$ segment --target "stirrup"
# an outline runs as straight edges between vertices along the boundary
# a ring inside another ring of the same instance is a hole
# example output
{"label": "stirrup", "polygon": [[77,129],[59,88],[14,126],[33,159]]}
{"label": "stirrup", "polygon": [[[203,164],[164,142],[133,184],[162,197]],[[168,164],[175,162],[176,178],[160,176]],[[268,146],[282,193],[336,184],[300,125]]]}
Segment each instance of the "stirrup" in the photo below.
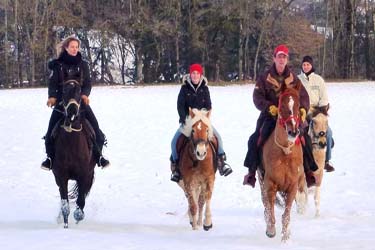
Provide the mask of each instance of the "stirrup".
{"label": "stirrup", "polygon": [[46,160],[43,161],[41,165],[41,167],[43,170],[50,171],[52,168],[52,161],[50,157],[47,157]]}
{"label": "stirrup", "polygon": [[178,170],[174,171],[173,171],[171,175],[171,181],[177,182],[178,183],[180,181],[181,177],[181,175]]}
{"label": "stirrup", "polygon": [[221,176],[226,176],[230,175],[233,171],[229,164],[228,164],[224,162],[224,164],[222,168],[220,169],[219,167],[219,172]]}

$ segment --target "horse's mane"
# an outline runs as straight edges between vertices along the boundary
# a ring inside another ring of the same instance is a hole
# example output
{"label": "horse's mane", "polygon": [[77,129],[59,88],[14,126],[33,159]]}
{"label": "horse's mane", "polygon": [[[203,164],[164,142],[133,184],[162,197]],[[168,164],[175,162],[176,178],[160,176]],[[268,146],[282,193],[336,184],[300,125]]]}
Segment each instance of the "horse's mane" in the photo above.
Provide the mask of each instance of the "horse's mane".
{"label": "horse's mane", "polygon": [[314,117],[320,113],[325,114],[323,115],[328,116],[329,103],[328,105],[322,106],[321,107],[315,106],[311,108],[311,117]]}
{"label": "horse's mane", "polygon": [[210,119],[206,116],[209,112],[208,110],[204,109],[199,110],[194,108],[192,111],[194,115],[193,119],[190,115],[186,118],[184,126],[181,129],[180,127],[180,132],[186,136],[186,137],[190,137],[192,130],[192,126],[197,122],[201,120],[201,121],[209,127],[209,131],[208,136],[210,140],[213,136],[213,131]]}

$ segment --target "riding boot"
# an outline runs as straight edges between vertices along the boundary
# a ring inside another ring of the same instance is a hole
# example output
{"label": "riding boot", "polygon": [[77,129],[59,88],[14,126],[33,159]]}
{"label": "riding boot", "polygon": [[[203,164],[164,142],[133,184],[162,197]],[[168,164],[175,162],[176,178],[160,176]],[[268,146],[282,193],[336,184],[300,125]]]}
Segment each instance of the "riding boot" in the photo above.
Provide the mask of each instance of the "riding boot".
{"label": "riding boot", "polygon": [[50,171],[52,168],[52,161],[54,154],[54,147],[51,138],[51,136],[47,134],[48,135],[44,136],[45,141],[45,145],[47,156],[47,157],[41,164],[41,168],[44,170]]}
{"label": "riding boot", "polygon": [[258,154],[257,139],[259,135],[259,133],[255,132],[255,133],[251,135],[248,141],[248,151],[244,162],[244,166],[248,168],[248,172],[249,173],[244,176],[243,185],[249,185],[253,187],[254,188],[255,187],[256,179],[256,172],[258,164]]}
{"label": "riding boot", "polygon": [[102,150],[104,145],[106,145],[106,138],[103,132],[99,129],[98,130],[96,136],[95,146],[94,144],[93,147],[94,153],[96,161],[96,162],[99,168],[100,167],[105,168],[110,166],[110,162],[102,155]]}
{"label": "riding boot", "polygon": [[226,157],[225,153],[224,153],[217,156],[217,167],[221,176],[226,176],[230,175],[233,171],[230,166],[230,165],[225,162],[226,161]]}
{"label": "riding boot", "polygon": [[328,161],[326,162],[325,163],[324,169],[327,171],[325,172],[331,172],[335,171],[335,168],[331,165],[329,161]]}
{"label": "riding boot", "polygon": [[171,177],[171,181],[177,182],[177,183],[179,182],[181,178],[181,174],[178,168],[178,161],[174,161],[171,159],[170,163],[170,167],[172,172]]}
{"label": "riding boot", "polygon": [[311,139],[308,135],[304,134],[305,145],[302,144],[303,154],[303,163],[305,168],[307,168],[313,172],[314,172],[319,169],[315,161],[314,157],[312,153],[312,144]]}

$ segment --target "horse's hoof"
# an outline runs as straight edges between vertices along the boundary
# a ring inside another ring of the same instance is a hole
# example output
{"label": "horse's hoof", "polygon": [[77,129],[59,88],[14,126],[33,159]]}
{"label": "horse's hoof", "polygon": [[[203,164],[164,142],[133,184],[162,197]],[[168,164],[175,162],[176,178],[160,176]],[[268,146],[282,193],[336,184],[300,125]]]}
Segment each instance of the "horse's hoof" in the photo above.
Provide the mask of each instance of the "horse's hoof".
{"label": "horse's hoof", "polygon": [[210,230],[213,226],[212,224],[207,226],[205,225],[203,225],[204,230],[206,231]]}
{"label": "horse's hoof", "polygon": [[270,238],[271,238],[275,237],[276,233],[274,232],[270,232],[266,231],[266,235]]}
{"label": "horse's hoof", "polygon": [[68,223],[65,223],[64,225],[64,229],[67,229],[68,227]]}
{"label": "horse's hoof", "polygon": [[74,213],[74,218],[77,222],[77,223],[82,220],[84,219],[84,212],[79,208],[77,208]]}

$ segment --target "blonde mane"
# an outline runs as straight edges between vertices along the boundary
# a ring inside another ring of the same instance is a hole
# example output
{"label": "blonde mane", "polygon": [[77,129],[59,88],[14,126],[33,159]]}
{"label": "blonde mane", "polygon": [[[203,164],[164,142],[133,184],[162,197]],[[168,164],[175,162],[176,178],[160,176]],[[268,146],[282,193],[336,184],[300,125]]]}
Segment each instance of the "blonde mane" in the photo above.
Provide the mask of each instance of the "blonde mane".
{"label": "blonde mane", "polygon": [[184,126],[180,128],[180,132],[186,136],[186,137],[190,137],[192,130],[192,126],[196,123],[201,120],[204,124],[208,126],[209,130],[208,137],[210,139],[212,139],[213,135],[213,131],[212,127],[211,122],[208,116],[209,112],[208,110],[204,109],[199,110],[194,108],[193,110],[192,108],[192,112],[194,115],[193,119],[190,115],[186,118]]}

